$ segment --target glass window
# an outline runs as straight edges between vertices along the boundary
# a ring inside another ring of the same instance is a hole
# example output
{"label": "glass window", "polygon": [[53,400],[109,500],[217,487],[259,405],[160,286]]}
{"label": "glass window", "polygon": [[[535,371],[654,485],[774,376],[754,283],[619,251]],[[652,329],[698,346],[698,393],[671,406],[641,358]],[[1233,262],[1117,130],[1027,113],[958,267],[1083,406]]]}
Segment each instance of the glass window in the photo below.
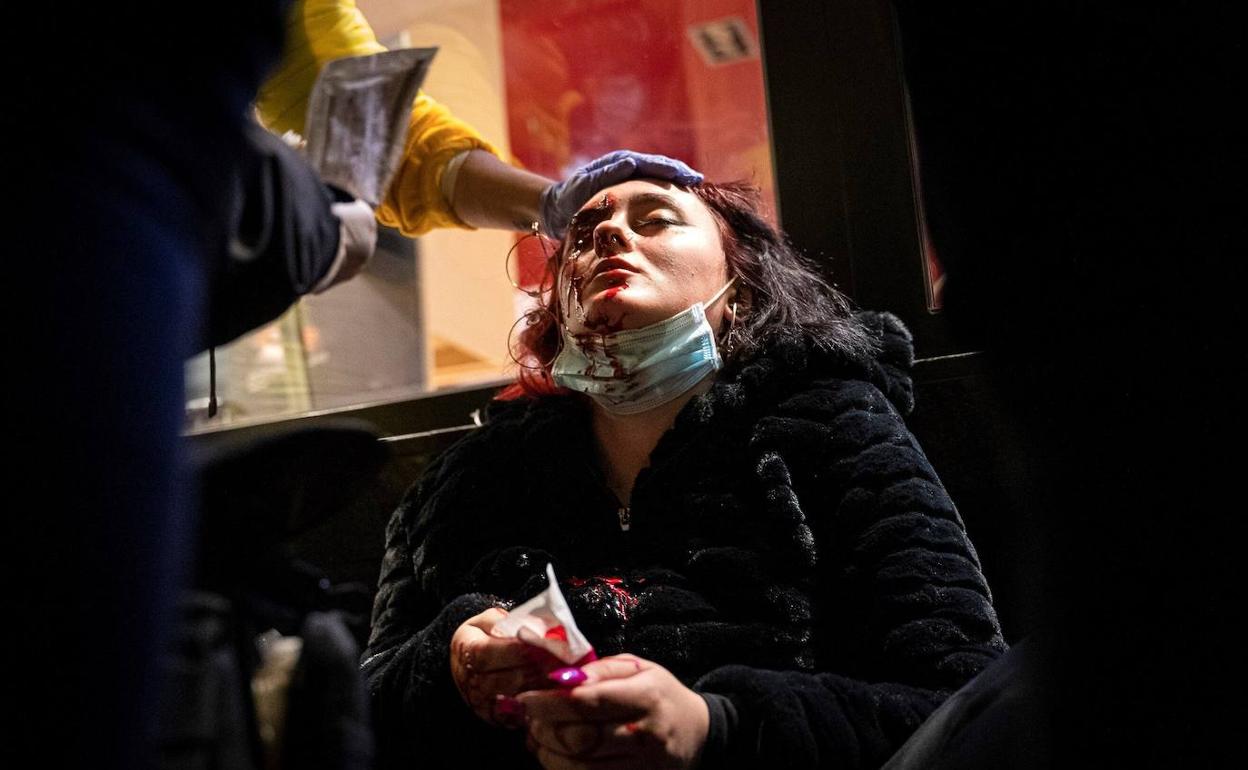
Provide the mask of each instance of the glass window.
{"label": "glass window", "polygon": [[[765,212],[774,213],[774,187],[755,3],[749,0],[425,0],[357,0],[381,40],[390,47],[433,46],[440,48],[423,89],[492,141],[513,163],[552,178],[562,178],[581,164],[614,149],[626,148],[680,157],[716,181],[749,179],[763,190]],[[439,230],[413,240],[387,231],[365,273],[323,294],[302,299],[279,320],[215,351],[218,412],[213,424],[237,424],[370,403],[404,400],[447,389],[503,384],[515,371],[507,351],[507,331],[532,300],[512,287],[504,268],[504,257],[519,235],[496,231]],[[205,425],[210,366],[205,353],[188,363],[188,423]],[[535,254],[520,263],[522,281],[536,277]]]}

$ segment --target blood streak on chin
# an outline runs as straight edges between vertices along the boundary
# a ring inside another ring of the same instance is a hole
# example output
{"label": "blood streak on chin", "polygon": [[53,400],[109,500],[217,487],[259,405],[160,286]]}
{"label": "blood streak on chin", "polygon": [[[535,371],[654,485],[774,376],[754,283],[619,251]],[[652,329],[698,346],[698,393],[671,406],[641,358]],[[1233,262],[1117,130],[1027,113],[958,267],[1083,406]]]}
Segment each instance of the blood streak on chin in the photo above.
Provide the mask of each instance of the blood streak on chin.
{"label": "blood streak on chin", "polygon": [[628,288],[628,283],[620,283],[620,284],[613,286],[605,291],[603,295],[603,300],[612,300],[622,291]]}
{"label": "blood streak on chin", "polygon": [[597,344],[597,340],[601,335],[613,333],[621,330],[627,313],[614,320],[610,319],[604,315],[585,319],[584,324],[590,333],[577,336],[585,338],[582,344]]}

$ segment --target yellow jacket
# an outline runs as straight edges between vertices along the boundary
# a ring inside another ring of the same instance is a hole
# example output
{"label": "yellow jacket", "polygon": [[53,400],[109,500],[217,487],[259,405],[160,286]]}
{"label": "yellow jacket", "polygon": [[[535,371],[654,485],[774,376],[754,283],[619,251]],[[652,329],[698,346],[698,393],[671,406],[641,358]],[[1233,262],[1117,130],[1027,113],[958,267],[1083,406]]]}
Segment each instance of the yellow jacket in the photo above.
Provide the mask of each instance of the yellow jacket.
{"label": "yellow jacket", "polygon": [[[257,98],[257,108],[264,125],[277,132],[303,132],[310,92],[323,64],[341,57],[373,54],[386,50],[377,40],[375,34],[353,0],[296,0],[288,18],[285,48],[277,71],[263,84]],[[452,116],[447,108],[421,92],[413,104],[403,160],[377,213],[379,223],[398,228],[406,235],[415,236],[439,227],[467,227],[451,209],[441,192],[441,180],[448,161],[463,150],[482,149],[498,156],[498,152],[470,126]]]}

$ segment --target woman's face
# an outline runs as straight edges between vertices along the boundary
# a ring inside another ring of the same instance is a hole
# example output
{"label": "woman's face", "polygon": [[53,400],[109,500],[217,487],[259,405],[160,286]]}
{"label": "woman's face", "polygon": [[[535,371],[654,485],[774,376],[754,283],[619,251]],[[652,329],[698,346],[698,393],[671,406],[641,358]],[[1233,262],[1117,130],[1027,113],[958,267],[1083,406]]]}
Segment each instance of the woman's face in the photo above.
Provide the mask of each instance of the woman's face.
{"label": "woman's face", "polygon": [[[598,192],[573,218],[564,246],[560,288],[565,323],[573,334],[641,328],[678,314],[697,302],[707,302],[730,279],[719,228],[711,211],[695,196],[663,181],[631,180]],[[712,329],[721,329],[725,302],[722,298],[705,310]]]}

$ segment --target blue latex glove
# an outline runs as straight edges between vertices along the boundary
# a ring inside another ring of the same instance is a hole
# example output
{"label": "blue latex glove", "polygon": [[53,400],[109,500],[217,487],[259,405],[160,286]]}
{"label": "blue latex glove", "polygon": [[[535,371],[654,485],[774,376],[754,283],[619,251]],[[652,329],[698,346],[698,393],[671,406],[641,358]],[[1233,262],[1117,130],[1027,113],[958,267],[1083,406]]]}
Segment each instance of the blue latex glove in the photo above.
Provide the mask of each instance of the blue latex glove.
{"label": "blue latex glove", "polygon": [[682,162],[662,155],[643,154],[625,150],[618,150],[606,154],[580,167],[565,180],[551,185],[544,190],[541,199],[541,227],[544,234],[561,239],[573,215],[598,191],[633,178],[656,178],[682,185],[700,184],[704,176]]}

